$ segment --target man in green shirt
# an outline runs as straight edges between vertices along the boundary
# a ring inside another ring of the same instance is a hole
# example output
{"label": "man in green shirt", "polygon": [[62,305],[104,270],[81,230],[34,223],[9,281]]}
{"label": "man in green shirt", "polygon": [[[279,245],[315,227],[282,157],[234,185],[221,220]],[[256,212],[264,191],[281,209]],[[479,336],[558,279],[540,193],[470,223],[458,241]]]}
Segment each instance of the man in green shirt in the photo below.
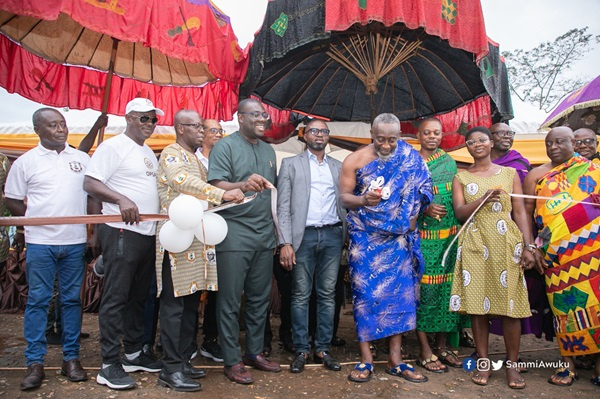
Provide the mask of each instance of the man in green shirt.
{"label": "man in green shirt", "polygon": [[[238,110],[239,131],[218,141],[209,155],[209,183],[224,190],[240,189],[245,193],[258,195],[251,202],[220,212],[228,223],[228,234],[225,240],[217,246],[217,265],[219,292],[217,296],[217,320],[225,367],[225,375],[232,381],[242,384],[250,384],[254,380],[244,365],[248,365],[264,371],[277,372],[282,370],[278,364],[267,359],[261,354],[271,286],[273,253],[276,243],[271,208],[271,189],[276,182],[276,158],[273,148],[259,139],[263,137],[270,117],[258,100],[247,99],[240,102]],[[239,317],[242,291],[245,295],[246,351],[242,357],[239,341]]]}

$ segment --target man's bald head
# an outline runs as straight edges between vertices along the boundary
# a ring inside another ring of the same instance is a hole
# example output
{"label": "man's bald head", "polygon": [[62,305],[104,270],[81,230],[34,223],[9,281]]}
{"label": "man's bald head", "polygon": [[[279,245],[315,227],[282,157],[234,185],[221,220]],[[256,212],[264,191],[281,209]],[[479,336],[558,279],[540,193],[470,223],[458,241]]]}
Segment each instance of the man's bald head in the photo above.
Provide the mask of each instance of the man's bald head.
{"label": "man's bald head", "polygon": [[551,129],[545,139],[546,151],[548,156],[551,160],[553,165],[557,166],[569,160],[574,154],[575,140],[573,132],[570,128],[562,126]]}
{"label": "man's bald head", "polygon": [[187,123],[191,119],[195,119],[199,115],[196,111],[187,109],[182,109],[177,112],[174,117],[174,121],[173,124],[175,128],[182,123]]}
{"label": "man's bald head", "polygon": [[239,111],[244,112],[246,112],[251,108],[256,105],[259,105],[263,110],[264,111],[262,104],[259,100],[252,98],[248,98],[239,102],[238,109],[238,113]]}

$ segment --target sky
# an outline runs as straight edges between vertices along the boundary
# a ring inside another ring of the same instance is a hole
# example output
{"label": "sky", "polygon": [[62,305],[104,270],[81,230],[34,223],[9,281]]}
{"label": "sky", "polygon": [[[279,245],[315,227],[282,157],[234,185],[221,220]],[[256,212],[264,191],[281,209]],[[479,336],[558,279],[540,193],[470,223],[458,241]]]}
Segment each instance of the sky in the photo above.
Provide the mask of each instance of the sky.
{"label": "sky", "polygon": [[[500,44],[500,50],[530,49],[545,41],[552,41],[557,37],[571,29],[589,26],[589,33],[600,35],[600,0],[481,0],[488,37]],[[233,28],[241,46],[245,47],[262,24],[268,0],[212,0],[226,14],[230,16]],[[10,94],[0,87],[0,124],[30,122],[32,113],[41,106],[16,94]],[[570,73],[574,76],[581,76],[590,80],[597,76],[600,63],[600,43],[594,43],[594,50],[587,54],[585,58],[576,64]],[[513,105],[515,113],[515,121],[525,121],[540,124],[547,116],[545,112],[538,110],[533,106],[522,102],[513,95]],[[63,112],[70,126],[92,125],[100,112],[90,110],[84,111],[71,110]],[[124,124],[124,117],[109,116],[109,124]]]}

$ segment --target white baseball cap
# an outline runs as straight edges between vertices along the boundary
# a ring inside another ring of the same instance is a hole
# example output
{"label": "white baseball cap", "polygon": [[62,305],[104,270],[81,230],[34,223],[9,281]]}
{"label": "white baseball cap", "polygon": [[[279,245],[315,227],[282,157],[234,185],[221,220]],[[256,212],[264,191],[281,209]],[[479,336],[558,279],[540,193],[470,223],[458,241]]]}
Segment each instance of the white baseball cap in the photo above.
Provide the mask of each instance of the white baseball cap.
{"label": "white baseball cap", "polygon": [[135,98],[129,102],[126,106],[126,110],[125,114],[128,114],[133,111],[140,112],[144,112],[155,111],[157,115],[162,116],[164,115],[164,112],[160,109],[154,106],[151,100],[144,98]]}

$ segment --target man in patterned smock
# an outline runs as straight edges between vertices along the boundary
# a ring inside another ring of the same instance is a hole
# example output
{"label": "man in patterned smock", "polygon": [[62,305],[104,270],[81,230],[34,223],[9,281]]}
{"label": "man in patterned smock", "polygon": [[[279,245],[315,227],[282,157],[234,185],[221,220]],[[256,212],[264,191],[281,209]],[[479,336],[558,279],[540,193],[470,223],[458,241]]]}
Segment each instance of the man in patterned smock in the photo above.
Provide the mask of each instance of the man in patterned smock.
{"label": "man in patterned smock", "polygon": [[[163,346],[163,369],[159,376],[158,384],[178,391],[196,391],[201,389],[201,385],[191,379],[205,377],[205,371],[191,366],[187,353],[194,335],[201,290],[217,291],[216,258],[214,246],[205,246],[195,236],[192,245],[186,250],[180,253],[167,253],[157,241],[156,271],[158,288],[157,292],[160,297],[161,338]],[[218,205],[223,201],[234,200],[240,202],[245,198],[242,191],[238,189],[227,191],[217,188],[206,183],[206,173],[194,153],[204,138],[204,128],[202,119],[197,112],[189,110],[181,110],[174,116],[174,126],[176,133],[176,143],[167,146],[160,155],[157,176],[157,181],[161,212],[166,215],[171,202],[181,194],[191,195]],[[164,222],[157,227],[159,233]]]}
{"label": "man in patterned smock", "polygon": [[419,247],[420,242],[417,228],[417,217],[425,209],[432,199],[431,178],[424,161],[412,147],[399,139],[400,121],[392,114],[380,114],[373,122],[371,131],[373,144],[363,148],[350,155],[343,163],[340,184],[341,201],[343,206],[349,209],[347,220],[350,240],[349,262],[354,304],[354,316],[360,344],[361,361],[348,377],[351,381],[364,382],[371,378],[373,370],[369,341],[390,337],[390,350],[386,372],[413,382],[423,382],[428,379],[401,361],[401,333],[416,329],[416,311],[419,283],[425,266]]}

